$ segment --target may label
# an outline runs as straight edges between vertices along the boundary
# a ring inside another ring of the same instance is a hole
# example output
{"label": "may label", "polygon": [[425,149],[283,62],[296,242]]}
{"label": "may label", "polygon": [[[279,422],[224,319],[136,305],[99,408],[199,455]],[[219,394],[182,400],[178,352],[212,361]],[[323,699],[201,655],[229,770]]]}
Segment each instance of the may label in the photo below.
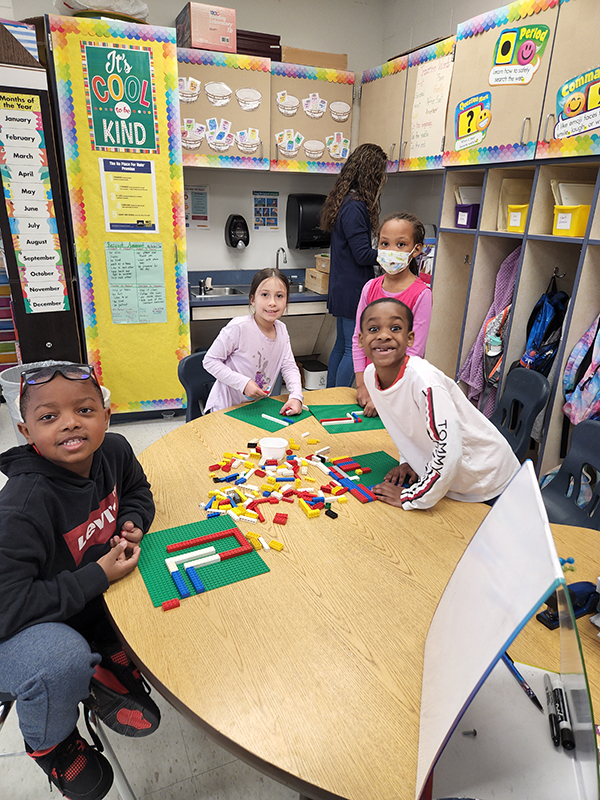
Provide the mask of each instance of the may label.
{"label": "may label", "polygon": [[543,25],[528,25],[520,28],[510,29],[503,31],[497,40],[494,52],[494,61],[489,77],[489,84],[493,86],[498,85],[528,85],[539,68],[550,34],[549,26]]}
{"label": "may label", "polygon": [[159,153],[153,60],[151,49],[142,47],[138,48],[118,45],[104,46],[97,43],[81,42],[87,112],[93,150],[130,152]]}

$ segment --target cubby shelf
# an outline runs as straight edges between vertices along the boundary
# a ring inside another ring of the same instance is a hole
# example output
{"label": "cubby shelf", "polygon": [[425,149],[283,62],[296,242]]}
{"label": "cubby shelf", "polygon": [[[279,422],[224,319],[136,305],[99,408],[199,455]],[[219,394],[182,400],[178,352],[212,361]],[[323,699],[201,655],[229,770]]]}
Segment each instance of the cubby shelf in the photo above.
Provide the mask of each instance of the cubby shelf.
{"label": "cubby shelf", "polygon": [[[433,274],[434,314],[425,357],[452,377],[456,377],[480,330],[493,299],[497,273],[504,259],[522,244],[500,378],[501,387],[511,364],[519,359],[525,349],[527,321],[536,302],[547,288],[553,275],[557,276],[558,288],[567,292],[571,298],[563,329],[561,345],[550,376],[551,394],[543,422],[536,434],[537,444],[531,455],[536,460],[538,473],[544,474],[560,462],[563,421],[562,378],[566,361],[573,347],[600,311],[600,207],[598,203],[600,166],[599,160],[578,160],[577,165],[559,160],[524,165],[447,168],[443,187],[438,242]],[[585,237],[553,236],[554,200],[551,181],[595,183],[594,197]],[[531,180],[532,190],[523,234],[498,230],[498,210],[504,178],[524,178]],[[471,230],[452,228],[455,210],[455,187],[483,185],[482,204],[478,227]]]}

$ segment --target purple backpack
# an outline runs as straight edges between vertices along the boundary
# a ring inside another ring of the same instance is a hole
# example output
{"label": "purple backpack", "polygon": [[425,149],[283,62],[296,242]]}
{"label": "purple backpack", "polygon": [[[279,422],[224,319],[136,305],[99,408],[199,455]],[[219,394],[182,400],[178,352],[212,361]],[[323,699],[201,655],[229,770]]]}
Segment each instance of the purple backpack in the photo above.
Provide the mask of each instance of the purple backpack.
{"label": "purple backpack", "polygon": [[600,314],[574,347],[566,363],[563,379],[563,387],[566,401],[563,407],[563,412],[574,425],[586,419],[600,419]]}

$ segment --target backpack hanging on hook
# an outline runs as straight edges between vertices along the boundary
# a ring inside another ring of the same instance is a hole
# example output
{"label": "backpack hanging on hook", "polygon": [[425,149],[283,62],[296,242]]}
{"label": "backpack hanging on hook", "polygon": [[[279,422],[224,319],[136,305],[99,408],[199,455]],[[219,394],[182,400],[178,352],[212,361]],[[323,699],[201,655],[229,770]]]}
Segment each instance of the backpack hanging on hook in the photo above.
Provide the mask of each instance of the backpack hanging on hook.
{"label": "backpack hanging on hook", "polygon": [[519,361],[519,366],[537,371],[547,377],[559,348],[563,324],[570,297],[563,291],[557,291],[556,269],[547,290],[540,298],[532,311],[527,326],[527,343],[524,352]]}

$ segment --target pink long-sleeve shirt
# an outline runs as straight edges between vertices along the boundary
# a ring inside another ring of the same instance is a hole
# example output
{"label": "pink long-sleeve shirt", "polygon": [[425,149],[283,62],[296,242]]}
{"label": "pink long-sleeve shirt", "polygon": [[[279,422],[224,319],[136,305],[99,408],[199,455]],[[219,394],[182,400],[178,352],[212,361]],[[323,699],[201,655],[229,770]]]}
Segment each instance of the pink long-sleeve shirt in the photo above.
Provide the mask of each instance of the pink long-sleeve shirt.
{"label": "pink long-sleeve shirt", "polygon": [[382,287],[385,276],[381,276],[368,282],[363,288],[357,309],[355,329],[352,342],[353,363],[355,372],[363,372],[370,362],[365,355],[358,343],[358,335],[360,331],[360,318],[367,305],[374,300],[387,297],[399,300],[409,307],[413,313],[413,330],[415,334],[414,345],[406,349],[409,355],[424,356],[431,319],[432,307],[432,292],[429,286],[419,279],[415,281],[405,290],[399,293],[392,293],[385,291]]}
{"label": "pink long-sleeve shirt", "polygon": [[242,392],[251,379],[261,388],[270,393],[280,371],[288,389],[290,399],[303,400],[300,372],[296,364],[285,324],[279,320],[275,320],[276,339],[271,339],[261,332],[252,314],[232,319],[221,331],[207,352],[203,362],[205,369],[217,379],[207,399],[206,411],[215,411],[248,401]]}

